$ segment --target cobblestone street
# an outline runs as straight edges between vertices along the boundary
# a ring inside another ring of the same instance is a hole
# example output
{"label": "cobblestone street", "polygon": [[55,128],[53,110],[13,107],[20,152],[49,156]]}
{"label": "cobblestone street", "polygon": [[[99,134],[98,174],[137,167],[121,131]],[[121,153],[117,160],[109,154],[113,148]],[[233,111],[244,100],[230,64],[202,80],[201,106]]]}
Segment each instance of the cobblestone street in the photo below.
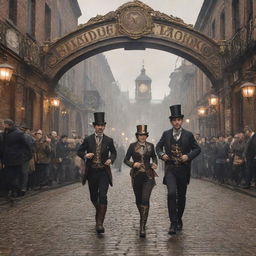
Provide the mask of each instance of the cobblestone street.
{"label": "cobblestone street", "polygon": [[198,180],[192,180],[188,190],[187,199],[187,205],[184,217],[184,231],[174,237],[167,234],[169,226],[166,203],[166,189],[160,176],[157,180],[157,185],[153,191],[151,199],[151,209],[148,222],[147,235],[145,239],[138,237],[139,219],[127,169],[124,174],[114,174],[114,187],[109,189],[109,205],[105,223],[106,234],[100,236],[95,233],[94,210],[89,200],[88,186],[83,187],[79,184],[75,184],[54,190],[44,192],[24,199],[15,203],[13,207],[2,207],[0,215],[0,256],[40,256],[45,255],[50,256],[65,255],[69,256],[88,255],[173,255],[177,256],[194,255],[199,256],[256,255],[256,245],[255,241],[256,233],[256,199],[204,181]]}

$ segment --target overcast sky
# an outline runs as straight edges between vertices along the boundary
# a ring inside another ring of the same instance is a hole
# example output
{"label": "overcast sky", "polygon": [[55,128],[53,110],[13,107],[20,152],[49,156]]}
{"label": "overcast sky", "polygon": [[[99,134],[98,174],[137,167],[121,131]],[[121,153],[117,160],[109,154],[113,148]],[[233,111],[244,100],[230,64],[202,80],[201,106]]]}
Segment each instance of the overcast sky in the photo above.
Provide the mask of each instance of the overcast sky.
{"label": "overcast sky", "polygon": [[[166,52],[150,49],[143,51],[125,51],[121,49],[109,51],[104,53],[106,56],[114,76],[119,83],[122,90],[129,90],[130,98],[134,98],[135,83],[134,81],[139,74],[142,67],[143,59],[147,75],[151,77],[152,81],[152,95],[153,99],[162,99],[164,95],[169,93],[168,83],[170,74],[181,61],[177,60],[177,56]],[[203,2],[203,0],[143,0],[143,2],[154,9],[183,19],[186,23],[193,24],[195,23],[197,17]],[[79,24],[86,23],[90,18],[95,16],[98,14],[103,15],[111,11],[115,10],[120,6],[129,1],[125,0],[78,0],[83,15],[79,19]]]}

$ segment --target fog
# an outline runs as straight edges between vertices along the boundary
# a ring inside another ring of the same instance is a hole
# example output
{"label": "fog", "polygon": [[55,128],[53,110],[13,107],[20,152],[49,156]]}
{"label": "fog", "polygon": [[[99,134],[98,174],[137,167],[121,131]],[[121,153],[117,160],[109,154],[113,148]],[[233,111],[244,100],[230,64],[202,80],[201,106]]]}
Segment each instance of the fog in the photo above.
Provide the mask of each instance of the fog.
{"label": "fog", "polygon": [[[120,87],[124,91],[128,90],[130,98],[134,98],[134,81],[139,74],[142,66],[143,61],[144,61],[147,74],[152,80],[152,99],[161,99],[170,92],[168,86],[170,73],[177,67],[179,60],[177,62],[177,56],[166,52],[151,49],[147,49],[144,51],[124,51],[122,48],[104,53],[109,63],[115,78],[119,83]],[[181,18],[188,24],[194,24],[204,0],[163,0],[159,1],[153,0],[144,0],[143,2],[151,7],[155,10]],[[82,13],[82,15],[79,19],[79,23],[82,24],[98,14],[103,15],[111,11],[115,10],[120,6],[129,1],[121,0],[78,0]]]}

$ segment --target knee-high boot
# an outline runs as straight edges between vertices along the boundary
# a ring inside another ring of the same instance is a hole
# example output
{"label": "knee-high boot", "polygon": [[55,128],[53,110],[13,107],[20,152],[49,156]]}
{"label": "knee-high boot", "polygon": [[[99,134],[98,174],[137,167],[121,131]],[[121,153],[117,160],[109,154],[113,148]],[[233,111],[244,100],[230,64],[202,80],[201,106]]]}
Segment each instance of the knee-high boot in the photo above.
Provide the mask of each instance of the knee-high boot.
{"label": "knee-high boot", "polygon": [[140,229],[140,237],[145,237],[146,235],[146,226],[149,210],[149,206],[141,205],[140,206],[141,214]]}
{"label": "knee-high boot", "polygon": [[98,207],[99,211],[98,212],[96,223],[96,231],[99,233],[104,233],[105,231],[104,226],[103,228],[103,224],[105,217],[105,216],[107,209],[107,205],[100,204]]}
{"label": "knee-high boot", "polygon": [[94,206],[96,211],[95,216],[96,226],[97,224],[97,222],[99,210],[99,204],[96,202],[93,203]]}

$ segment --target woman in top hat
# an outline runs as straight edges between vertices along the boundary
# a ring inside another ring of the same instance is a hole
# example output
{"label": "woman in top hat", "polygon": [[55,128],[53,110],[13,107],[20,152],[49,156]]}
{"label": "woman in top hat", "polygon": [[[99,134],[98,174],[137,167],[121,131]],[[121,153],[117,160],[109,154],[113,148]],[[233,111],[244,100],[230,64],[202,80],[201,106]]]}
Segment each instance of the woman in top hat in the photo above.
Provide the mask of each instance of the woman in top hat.
{"label": "woman in top hat", "polygon": [[[154,170],[157,168],[157,159],[154,148],[153,144],[146,141],[148,136],[147,125],[138,125],[136,134],[137,142],[131,143],[127,151],[124,161],[125,164],[132,168],[130,173],[132,181],[132,184],[136,200],[136,204],[138,209],[140,213],[140,237],[146,237],[145,228],[148,216],[149,208],[149,204],[151,192],[155,184],[155,176],[157,176]],[[129,159],[132,158],[132,161]]]}

